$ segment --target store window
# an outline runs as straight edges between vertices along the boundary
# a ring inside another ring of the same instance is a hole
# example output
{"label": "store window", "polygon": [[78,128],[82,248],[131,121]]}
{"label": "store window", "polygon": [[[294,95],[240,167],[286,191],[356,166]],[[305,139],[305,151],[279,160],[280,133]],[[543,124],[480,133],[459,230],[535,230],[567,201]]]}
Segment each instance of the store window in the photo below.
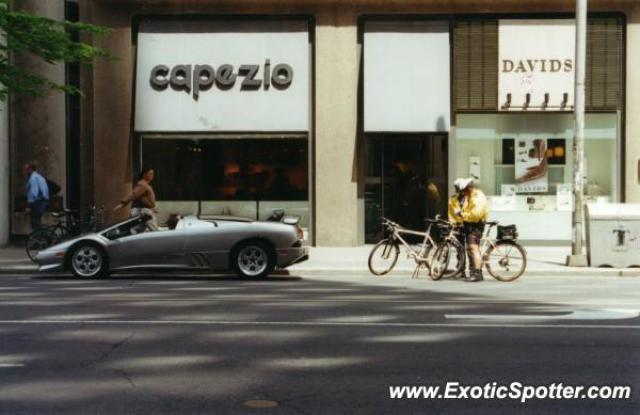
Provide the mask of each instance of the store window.
{"label": "store window", "polygon": [[[275,210],[282,209],[285,213],[300,216],[305,227],[308,223],[308,147],[306,138],[265,138],[211,139],[169,138],[142,138],[142,163],[153,167],[157,171],[154,186],[158,200],[165,204],[164,213],[186,213],[167,211],[185,209],[205,215],[227,214],[265,219]],[[189,206],[184,203],[193,202]]]}
{"label": "store window", "polygon": [[[573,139],[573,114],[458,114],[457,119],[458,126],[456,148],[456,176],[476,176],[479,185],[490,198],[493,211],[572,211]],[[585,193],[587,203],[618,202],[619,188],[618,184],[619,172],[617,114],[587,114],[585,133]]]}

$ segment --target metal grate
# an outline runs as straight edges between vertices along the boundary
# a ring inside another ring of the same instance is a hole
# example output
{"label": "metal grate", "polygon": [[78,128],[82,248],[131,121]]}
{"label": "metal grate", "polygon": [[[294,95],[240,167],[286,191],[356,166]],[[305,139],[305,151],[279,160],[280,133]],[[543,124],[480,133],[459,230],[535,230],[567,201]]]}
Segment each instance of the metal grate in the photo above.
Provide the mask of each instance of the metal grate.
{"label": "metal grate", "polygon": [[587,109],[594,110],[615,110],[622,107],[623,51],[623,20],[618,18],[593,18],[588,20],[587,31],[587,52],[586,59],[585,104]]}
{"label": "metal grate", "polygon": [[457,111],[474,110],[497,110],[498,74],[498,20],[460,20],[455,23],[453,35],[454,39],[454,107]]}

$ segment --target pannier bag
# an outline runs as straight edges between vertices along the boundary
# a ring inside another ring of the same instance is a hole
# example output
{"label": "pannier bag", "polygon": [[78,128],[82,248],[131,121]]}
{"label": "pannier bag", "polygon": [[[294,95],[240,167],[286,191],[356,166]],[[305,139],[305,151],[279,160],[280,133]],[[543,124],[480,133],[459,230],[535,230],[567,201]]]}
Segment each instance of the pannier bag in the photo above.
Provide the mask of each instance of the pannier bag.
{"label": "pannier bag", "polygon": [[517,228],[516,230],[516,225],[509,225],[505,226],[498,226],[497,233],[497,239],[500,240],[516,240],[518,237]]}
{"label": "pannier bag", "polygon": [[436,226],[434,239],[439,242],[443,241],[447,238],[451,231],[450,226],[448,225],[438,223]]}

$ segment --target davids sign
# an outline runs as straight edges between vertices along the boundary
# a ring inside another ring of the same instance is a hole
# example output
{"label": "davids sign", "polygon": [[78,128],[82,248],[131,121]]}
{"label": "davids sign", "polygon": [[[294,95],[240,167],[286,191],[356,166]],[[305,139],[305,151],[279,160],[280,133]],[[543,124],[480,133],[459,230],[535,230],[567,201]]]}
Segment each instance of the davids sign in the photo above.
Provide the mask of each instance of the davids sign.
{"label": "davids sign", "polygon": [[543,73],[550,72],[548,73],[563,72],[572,72],[574,64],[572,59],[564,59],[563,61],[558,59],[528,59],[520,60],[502,59],[502,73],[509,73],[513,72],[518,73],[531,73],[538,72]]}
{"label": "davids sign", "polygon": [[219,90],[229,90],[239,83],[241,90],[257,90],[261,89],[268,90],[271,86],[280,90],[286,89],[291,85],[294,75],[293,67],[283,62],[272,67],[271,63],[268,58],[262,66],[253,64],[242,64],[236,68],[230,64],[223,64],[216,68],[208,64],[188,65],[179,64],[172,67],[165,65],[157,65],[152,68],[149,80],[151,87],[157,91],[162,91],[170,87],[177,91],[184,91],[191,94],[194,100],[198,100],[201,91],[210,90],[214,84]]}
{"label": "davids sign", "polygon": [[498,109],[505,111],[572,111],[574,102],[575,52],[575,20],[561,19],[532,20],[528,19],[504,19],[499,21],[499,92]]}

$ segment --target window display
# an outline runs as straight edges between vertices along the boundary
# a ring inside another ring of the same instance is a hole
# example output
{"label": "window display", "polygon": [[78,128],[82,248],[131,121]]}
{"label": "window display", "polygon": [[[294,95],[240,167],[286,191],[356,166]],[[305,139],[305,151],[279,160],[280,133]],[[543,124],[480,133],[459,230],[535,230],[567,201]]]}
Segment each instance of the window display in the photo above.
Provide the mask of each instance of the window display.
{"label": "window display", "polygon": [[[457,120],[455,177],[478,176],[480,186],[490,198],[493,210],[515,211],[524,210],[555,211],[570,210],[571,202],[573,166],[573,114],[457,114]],[[619,175],[617,166],[618,138],[616,114],[599,114],[586,115],[585,142],[585,197],[588,202],[614,202],[618,200],[619,186]],[[479,161],[481,166],[472,166],[469,160]]]}
{"label": "window display", "polygon": [[285,214],[300,216],[303,227],[308,225],[308,139],[304,138],[247,138],[227,139],[205,138],[198,139],[180,138],[142,138],[142,161],[156,169],[156,180],[154,184],[158,200],[167,207],[162,210],[165,215],[185,208],[193,214],[195,209],[202,214],[223,214],[265,219],[276,209],[284,210]]}

